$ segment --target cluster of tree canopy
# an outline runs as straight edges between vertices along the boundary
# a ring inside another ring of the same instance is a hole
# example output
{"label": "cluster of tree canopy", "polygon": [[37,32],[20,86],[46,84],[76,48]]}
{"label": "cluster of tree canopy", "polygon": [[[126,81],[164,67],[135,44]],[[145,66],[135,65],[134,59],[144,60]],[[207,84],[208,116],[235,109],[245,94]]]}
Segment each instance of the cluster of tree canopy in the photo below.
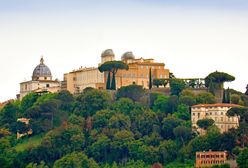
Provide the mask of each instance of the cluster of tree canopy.
{"label": "cluster of tree canopy", "polygon": [[[157,93],[151,93],[149,100],[150,104],[144,103],[143,97],[150,94],[140,86],[134,85],[121,88],[117,91],[115,100],[111,99],[108,92],[89,88],[85,89],[81,94],[74,96],[65,90],[55,94],[47,94],[39,95],[32,93],[23,98],[22,101],[16,101],[5,106],[0,112],[0,164],[2,168],[13,167],[28,167],[26,168],[38,167],[43,168],[47,167],[62,168],[83,167],[96,168],[100,167],[105,168],[114,168],[118,167],[123,168],[146,168],[150,167],[154,164],[161,165],[165,167],[194,167],[195,151],[220,150],[227,150],[231,156],[238,158],[238,163],[241,168],[247,166],[248,154],[248,137],[247,131],[248,125],[247,110],[243,109],[242,116],[242,125],[236,130],[232,129],[228,132],[221,134],[216,126],[210,124],[200,124],[207,131],[206,135],[200,136],[195,132],[192,132],[191,125],[190,106],[199,103],[215,103],[215,97],[210,93],[204,93],[196,95],[188,90],[184,90],[176,95],[167,96]],[[31,136],[17,140],[15,135],[17,131],[23,133],[30,129],[34,130]],[[21,117],[30,118],[29,126],[16,121]],[[34,137],[40,137],[39,143],[29,143],[24,146],[25,142],[30,140]],[[229,115],[236,115],[238,111],[234,111]]]}

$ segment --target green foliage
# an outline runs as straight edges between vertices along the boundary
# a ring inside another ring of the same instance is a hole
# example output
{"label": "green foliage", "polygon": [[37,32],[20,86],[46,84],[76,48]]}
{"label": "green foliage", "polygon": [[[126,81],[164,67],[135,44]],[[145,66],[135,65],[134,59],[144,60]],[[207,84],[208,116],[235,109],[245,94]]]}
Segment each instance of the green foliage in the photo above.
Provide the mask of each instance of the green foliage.
{"label": "green foliage", "polygon": [[230,168],[230,165],[226,163],[227,164],[217,165],[212,166],[212,168]]}
{"label": "green foliage", "polygon": [[[110,102],[107,92],[89,88],[84,89],[83,92],[76,96],[71,95],[68,91],[64,91],[54,94],[48,94],[40,96],[35,95],[28,95],[24,102],[20,102],[16,101],[5,106],[0,112],[0,163],[1,167],[68,167],[100,167],[110,168],[114,167],[127,168],[138,167],[147,168],[155,165],[155,163],[160,163],[168,167],[193,167],[195,152],[212,149],[213,150],[226,150],[237,155],[248,145],[247,136],[248,132],[247,120],[248,122],[247,108],[243,107],[229,109],[228,115],[233,116],[240,116],[240,126],[236,129],[232,129],[225,133],[221,134],[215,125],[206,127],[206,135],[201,136],[197,136],[191,130],[190,106],[199,103],[209,103],[214,102],[212,94],[195,95],[192,91],[185,89],[178,95],[164,96],[163,94],[155,93],[150,94],[150,103],[151,108],[138,102],[142,96],[148,95],[141,86],[131,85],[120,89],[116,100]],[[25,124],[16,122],[18,117],[26,117],[30,119],[30,126],[35,134],[16,140],[15,136],[16,130],[23,132],[27,129]],[[236,92],[230,89],[230,94],[238,94],[243,104],[248,103],[248,98],[241,93]]]}
{"label": "green foliage", "polygon": [[171,95],[179,95],[186,86],[184,81],[180,79],[172,78],[174,79],[170,79],[170,89]]}
{"label": "green foliage", "polygon": [[16,144],[17,145],[13,148],[18,152],[21,152],[31,148],[34,148],[40,145],[43,137],[45,136],[41,134],[39,135],[38,135],[30,137],[26,137],[23,139],[19,140],[20,142]]}
{"label": "green foliage", "polygon": [[151,67],[149,70],[149,89],[152,89],[152,78]]}
{"label": "green foliage", "polygon": [[174,112],[177,108],[178,104],[178,97],[175,95],[173,95],[169,97],[164,95],[159,95],[155,101],[154,103],[153,110],[157,112],[170,113]]}
{"label": "green foliage", "polygon": [[239,104],[240,98],[240,96],[236,94],[232,94],[230,98],[231,103],[234,104]]}
{"label": "green foliage", "polygon": [[201,93],[197,95],[196,98],[196,104],[212,104],[216,103],[215,96],[213,94],[209,93]]}
{"label": "green foliage", "polygon": [[142,86],[136,85],[135,84],[131,85],[122,87],[119,89],[118,90],[116,96],[117,100],[121,98],[129,98],[133,100],[134,101],[139,101],[141,97],[143,97],[145,93],[145,91]]}
{"label": "green foliage", "polygon": [[83,168],[81,167],[88,168],[99,168],[99,165],[92,159],[87,157],[87,155],[86,155],[81,152],[75,152],[68,154],[63,157],[55,162],[53,167],[56,168]]}
{"label": "green foliage", "polygon": [[177,157],[177,146],[175,142],[171,140],[167,140],[169,141],[163,141],[159,146],[159,151],[161,158],[161,162],[164,163],[168,163],[176,159]]}
{"label": "green foliage", "polygon": [[179,126],[173,129],[174,136],[182,141],[183,146],[185,145],[185,141],[186,142],[191,138],[192,134],[191,128],[190,128],[183,126]]}
{"label": "green foliage", "polygon": [[177,108],[177,112],[173,113],[173,117],[174,116],[177,118],[184,120],[189,121],[191,116],[190,113],[189,106],[188,106],[184,104],[180,104]]}
{"label": "green foliage", "polygon": [[17,129],[16,131],[17,120],[18,116],[19,108],[18,104],[14,103],[10,103],[8,104],[1,109],[0,114],[0,124],[1,128],[5,128],[12,132],[12,133],[16,133]]}
{"label": "green foliage", "polygon": [[49,168],[45,163],[44,161],[41,161],[40,164],[34,163],[30,163],[25,167],[28,168]]}
{"label": "green foliage", "polygon": [[213,119],[209,119],[205,118],[207,119],[202,119],[197,121],[197,125],[201,128],[206,130],[206,129],[214,124],[214,120]]}
{"label": "green foliage", "polygon": [[169,82],[168,79],[165,79],[161,78],[159,79],[153,79],[153,83],[152,81],[153,85],[155,85],[158,89],[160,85],[161,86],[166,87],[166,86]]}
{"label": "green foliage", "polygon": [[106,108],[108,104],[109,98],[109,96],[107,92],[95,89],[93,89],[79,95],[77,98],[78,103],[77,103],[75,108],[73,112],[78,113],[84,116],[85,117],[92,116],[98,111]]}
{"label": "green foliage", "polygon": [[247,168],[248,162],[248,148],[247,148],[243,150],[239,155],[237,159],[237,163],[239,168]]}
{"label": "green foliage", "polygon": [[111,89],[111,73],[109,71],[108,73],[106,87],[106,89],[109,90]]}
{"label": "green foliage", "polygon": [[216,71],[217,72],[210,73],[205,79],[205,83],[206,87],[209,87],[211,82],[219,84],[221,84],[225,82],[230,82],[235,80],[235,77],[224,72],[220,72]]}
{"label": "green foliage", "polygon": [[[128,70],[129,66],[128,68],[128,65],[121,61],[110,61],[106,62],[99,66],[98,68],[100,72],[106,72],[104,71],[111,72],[112,74],[112,81],[110,89],[115,90],[116,90],[115,76],[117,72],[119,69],[123,69]],[[107,89],[110,86],[106,86]],[[108,81],[107,84],[109,85]],[[108,77],[109,79],[109,76]]]}
{"label": "green foliage", "polygon": [[28,94],[23,98],[21,102],[20,109],[23,113],[24,112],[31,107],[32,107],[38,98],[39,97],[38,94],[34,93],[30,93]]}
{"label": "green foliage", "polygon": [[179,119],[172,116],[167,116],[169,117],[164,118],[162,122],[161,136],[166,139],[174,139],[174,136],[173,129],[179,126],[180,124],[181,126],[182,121]]}

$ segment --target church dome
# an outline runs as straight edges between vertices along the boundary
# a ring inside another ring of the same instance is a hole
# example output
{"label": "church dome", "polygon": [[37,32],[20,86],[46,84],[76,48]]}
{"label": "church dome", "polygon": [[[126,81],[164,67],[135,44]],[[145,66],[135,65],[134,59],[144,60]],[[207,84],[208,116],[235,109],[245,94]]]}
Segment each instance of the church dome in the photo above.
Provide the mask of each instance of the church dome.
{"label": "church dome", "polygon": [[52,75],[51,72],[49,68],[49,67],[44,64],[44,61],[43,56],[40,60],[40,64],[36,66],[36,67],[33,72],[32,78],[33,80],[37,80],[41,78],[47,79],[45,78],[50,77],[51,79]]}
{"label": "church dome", "polygon": [[134,59],[135,59],[135,57],[131,51],[127,51],[129,52],[126,52],[122,55],[121,60]]}
{"label": "church dome", "polygon": [[103,51],[101,55],[101,57],[111,56],[115,56],[115,55],[112,49],[107,49]]}

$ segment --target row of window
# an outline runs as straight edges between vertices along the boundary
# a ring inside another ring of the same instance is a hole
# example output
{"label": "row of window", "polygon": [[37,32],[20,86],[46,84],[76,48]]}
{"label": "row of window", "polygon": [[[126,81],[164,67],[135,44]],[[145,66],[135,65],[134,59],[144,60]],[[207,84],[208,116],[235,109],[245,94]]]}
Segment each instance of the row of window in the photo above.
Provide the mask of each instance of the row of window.
{"label": "row of window", "polygon": [[[146,66],[142,66],[142,65],[138,67],[141,69],[145,69],[143,68],[147,69],[151,68],[152,69],[157,69],[153,66],[149,67],[148,65]],[[158,65],[158,69],[161,69],[160,65],[159,67]]]}
{"label": "row of window", "polygon": [[198,154],[197,157],[197,158],[201,158],[199,157],[204,158],[224,158],[224,154],[219,155],[217,154],[210,154],[202,155]]}
{"label": "row of window", "polygon": [[201,164],[224,164],[224,162],[222,159],[221,161],[217,160],[207,160],[209,161],[203,160],[205,161],[201,161]]}
{"label": "row of window", "polygon": [[[206,112],[206,116],[207,116],[211,115],[209,116],[214,115],[225,115],[223,111],[219,112],[213,112],[215,113],[211,112]],[[197,114],[194,112],[191,114],[194,116]],[[200,116],[200,113],[198,111],[197,115]]]}
{"label": "row of window", "polygon": [[[125,74],[121,75],[121,74],[117,77],[130,78],[136,78],[136,76],[142,78],[147,78],[150,76],[147,74],[142,74],[138,75],[134,74]],[[167,76],[165,75],[160,74],[159,77],[160,78],[167,78]]]}

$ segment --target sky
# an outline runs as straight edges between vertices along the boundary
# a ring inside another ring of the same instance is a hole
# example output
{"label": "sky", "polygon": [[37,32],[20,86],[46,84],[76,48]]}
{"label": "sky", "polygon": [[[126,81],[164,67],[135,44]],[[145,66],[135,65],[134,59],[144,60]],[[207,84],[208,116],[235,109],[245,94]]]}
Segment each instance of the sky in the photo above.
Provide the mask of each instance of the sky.
{"label": "sky", "polygon": [[51,70],[54,79],[63,80],[63,74],[81,67],[96,67],[100,61],[100,56],[103,50],[111,48],[116,55],[116,59],[120,59],[122,54],[127,51],[132,51],[136,58],[153,58],[158,62],[164,62],[166,67],[178,78],[203,78],[216,70],[229,73],[237,78],[233,81],[224,85],[245,93],[247,83],[248,63],[248,0],[242,0],[128,0],[15,0],[0,0],[0,74],[1,78],[0,87],[0,102],[13,98],[19,93],[19,83],[31,79],[33,70],[37,66],[42,55],[46,64]]}

